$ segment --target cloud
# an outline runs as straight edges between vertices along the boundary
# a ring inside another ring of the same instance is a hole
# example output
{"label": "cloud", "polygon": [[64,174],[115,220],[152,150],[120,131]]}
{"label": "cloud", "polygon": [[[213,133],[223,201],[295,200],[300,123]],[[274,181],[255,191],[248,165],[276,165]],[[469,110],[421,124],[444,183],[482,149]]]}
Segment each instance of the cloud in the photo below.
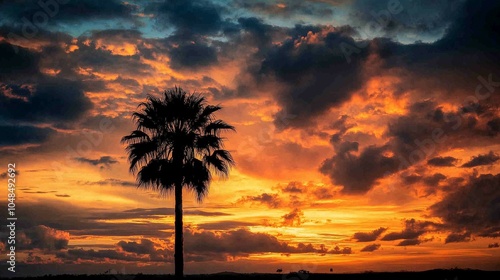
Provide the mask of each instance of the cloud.
{"label": "cloud", "polygon": [[[22,22],[21,20],[23,17],[30,21],[32,21],[35,14],[40,11],[50,16],[46,24],[53,25],[64,23],[73,23],[85,20],[93,20],[132,19],[132,12],[135,10],[133,5],[128,5],[116,0],[101,2],[93,0],[82,0],[77,2],[69,1],[62,1],[59,3],[56,1],[2,1],[0,5],[0,14],[5,19],[12,23]],[[45,3],[44,7],[38,3]]]}
{"label": "cloud", "polygon": [[436,157],[428,160],[427,162],[429,165],[441,167],[455,166],[455,163],[459,160],[455,158],[450,156],[445,156],[447,157]]}
{"label": "cloud", "polygon": [[381,245],[379,244],[372,244],[368,245],[364,247],[359,251],[363,252],[371,252],[375,251],[379,249]]}
{"label": "cloud", "polygon": [[236,230],[224,231],[217,233],[206,231],[186,231],[184,238],[185,250],[194,254],[211,253],[227,254],[235,256],[240,255],[267,253],[273,252],[276,253],[325,253],[326,249],[322,247],[317,248],[310,244],[304,244],[300,243],[296,246],[289,245],[285,242],[280,241],[274,236],[264,233],[253,233],[246,229],[238,229]]}
{"label": "cloud", "polygon": [[126,181],[118,179],[113,178],[109,178],[107,179],[98,181],[90,182],[84,182],[80,181],[78,182],[79,184],[96,185],[113,185],[130,186],[137,187],[138,185],[137,183],[129,181]]}
{"label": "cloud", "polygon": [[329,254],[337,254],[348,255],[353,253],[352,248],[348,247],[341,248],[338,246],[337,246],[332,250],[328,251]]}
{"label": "cloud", "polygon": [[388,174],[396,172],[401,162],[395,157],[385,155],[389,150],[389,146],[377,146],[373,145],[367,147],[357,155],[351,152],[352,149],[343,152],[338,152],[332,157],[325,160],[320,167],[320,172],[330,177],[332,183],[344,186],[342,192],[346,194],[363,194],[367,192],[376,184],[377,180]]}
{"label": "cloud", "polygon": [[166,28],[172,26],[176,28],[176,33],[181,34],[185,33],[190,34],[215,34],[223,27],[223,21],[220,14],[221,9],[222,8],[210,1],[176,0],[171,0],[169,1],[157,2],[149,3],[145,8],[145,12],[152,14],[157,21],[159,25]]}
{"label": "cloud", "polygon": [[356,232],[353,236],[353,238],[357,240],[357,242],[368,242],[376,240],[381,234],[387,230],[387,228],[381,227],[377,229],[372,231],[373,232]]}
{"label": "cloud", "polygon": [[255,196],[245,196],[239,199],[237,203],[249,203],[247,202],[254,203],[258,203],[266,205],[270,208],[276,208],[280,206],[282,202],[278,195],[279,194],[275,194],[263,193],[262,194]]}
{"label": "cloud", "polygon": [[43,225],[38,225],[26,230],[21,231],[17,239],[18,239],[19,249],[38,249],[49,250],[49,251],[65,249],[67,248],[70,236],[68,232],[59,230]]}
{"label": "cloud", "polygon": [[441,218],[447,228],[455,234],[451,237],[454,241],[461,234],[465,232],[483,237],[500,237],[500,216],[497,214],[500,213],[500,206],[498,202],[500,199],[500,174],[482,174],[482,175],[470,177],[466,185],[448,193],[442,200],[434,204],[429,208],[434,216]]}
{"label": "cloud", "polygon": [[500,158],[500,156],[496,154],[492,151],[491,150],[488,154],[484,154],[472,157],[471,160],[463,164],[461,167],[467,167],[467,168],[480,166],[487,165],[491,165],[498,161]]}
{"label": "cloud", "polygon": [[261,15],[274,16],[286,18],[297,16],[310,16],[329,17],[333,15],[333,11],[331,6],[324,3],[318,3],[307,1],[302,1],[292,0],[285,3],[276,1],[252,1],[250,2],[241,0],[237,0],[232,2],[236,8],[240,8],[252,11]]}
{"label": "cloud", "polygon": [[82,157],[74,158],[74,160],[75,160],[82,163],[87,163],[94,166],[101,165],[101,164],[105,166],[110,166],[110,165],[118,163],[118,161],[112,157],[110,156],[103,156],[97,159],[91,159]]}
{"label": "cloud", "polygon": [[300,209],[296,208],[291,211],[291,212],[286,214],[282,216],[283,221],[282,224],[284,226],[300,226],[303,220],[304,216],[303,212]]}
{"label": "cloud", "polygon": [[43,80],[36,84],[35,88],[26,99],[13,98],[6,96],[3,91],[0,95],[0,117],[8,120],[17,121],[28,121],[34,123],[52,122],[54,123],[75,121],[79,119],[93,107],[93,105],[88,97],[84,94],[81,83],[63,79],[44,78]]}
{"label": "cloud", "polygon": [[471,241],[471,234],[470,232],[466,232],[461,234],[459,233],[452,233],[447,236],[445,240],[445,244],[449,243],[462,242],[467,242]]}
{"label": "cloud", "polygon": [[156,252],[156,250],[154,244],[155,243],[148,239],[141,239],[140,243],[133,241],[129,242],[123,241],[118,242],[118,246],[125,251],[128,252],[139,254],[151,254],[155,252]]}
{"label": "cloud", "polygon": [[413,238],[415,239],[406,239],[401,241],[396,245],[399,246],[411,246],[418,245],[422,243],[422,241],[417,238]]}
{"label": "cloud", "polygon": [[[313,118],[319,116],[333,106],[338,106],[350,99],[353,93],[360,88],[364,81],[362,70],[363,60],[368,54],[365,49],[359,52],[359,59],[346,63],[345,57],[339,46],[343,43],[350,43],[354,45],[354,40],[350,37],[340,28],[336,30],[327,29],[319,30],[301,29],[297,27],[289,32],[293,37],[269,49],[263,59],[259,70],[254,73],[257,83],[266,82],[276,83],[279,91],[276,97],[282,107],[282,111],[278,113],[275,119],[275,125],[282,128],[284,126],[303,127],[310,123]],[[288,116],[286,125],[282,122],[280,116]]]}
{"label": "cloud", "polygon": [[422,240],[418,238],[428,232],[432,232],[441,227],[441,225],[428,221],[418,221],[414,219],[410,219],[404,221],[404,229],[399,232],[392,232],[385,235],[381,240],[386,241],[403,240],[398,243],[397,246],[407,246],[416,245],[429,240]]}
{"label": "cloud", "polygon": [[205,45],[201,43],[189,43],[173,47],[170,51],[170,65],[175,69],[180,69],[185,68],[192,69],[215,64],[218,62],[217,56],[217,52],[215,48]]}
{"label": "cloud", "polygon": [[33,126],[29,126],[23,125],[24,126],[6,125],[0,125],[0,146],[6,146],[28,144],[39,144],[47,141],[50,137],[56,133],[56,131],[50,128],[41,128]]}
{"label": "cloud", "polygon": [[[39,62],[40,58],[39,55],[24,48],[15,46],[4,41],[0,42],[0,81],[2,81],[6,78],[16,78],[25,76],[36,75],[39,71]],[[15,47],[17,48],[17,53],[15,48]]]}
{"label": "cloud", "polygon": [[488,248],[499,248],[500,247],[499,243],[492,243],[488,245]]}

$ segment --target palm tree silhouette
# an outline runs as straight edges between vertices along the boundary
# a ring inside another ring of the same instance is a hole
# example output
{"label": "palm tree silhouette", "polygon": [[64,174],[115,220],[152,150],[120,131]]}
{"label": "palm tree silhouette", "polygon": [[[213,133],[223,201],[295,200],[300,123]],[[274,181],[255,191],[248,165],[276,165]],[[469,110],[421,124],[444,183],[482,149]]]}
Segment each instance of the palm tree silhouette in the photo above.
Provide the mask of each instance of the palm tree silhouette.
{"label": "palm tree silhouette", "polygon": [[235,164],[229,151],[223,149],[224,138],[220,136],[222,132],[236,129],[224,121],[215,118],[214,113],[222,108],[207,104],[206,99],[201,95],[185,93],[180,87],[165,91],[162,98],[148,96],[147,101],[142,103],[138,106],[139,110],[132,115],[137,126],[135,130],[122,138],[122,143],[128,144],[126,149],[129,155],[130,171],[137,174],[138,186],[156,190],[163,193],[173,191],[175,195],[175,275],[178,279],[183,277],[183,225],[182,202],[182,188],[184,187],[194,192],[199,203],[207,194],[213,173],[223,177],[228,177],[230,167]]}

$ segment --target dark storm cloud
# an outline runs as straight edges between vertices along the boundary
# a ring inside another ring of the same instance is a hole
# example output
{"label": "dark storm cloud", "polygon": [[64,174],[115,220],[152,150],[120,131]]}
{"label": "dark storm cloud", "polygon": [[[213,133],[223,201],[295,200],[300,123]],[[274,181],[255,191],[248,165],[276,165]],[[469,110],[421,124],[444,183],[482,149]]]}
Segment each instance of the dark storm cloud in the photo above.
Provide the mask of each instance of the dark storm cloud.
{"label": "dark storm cloud", "polygon": [[446,227],[456,235],[449,238],[456,240],[457,234],[469,233],[484,237],[500,237],[500,187],[500,174],[485,174],[475,177],[471,177],[466,185],[449,193],[441,201],[429,207],[433,215],[442,219]]}
{"label": "dark storm cloud", "polygon": [[218,234],[208,231],[197,232],[193,231],[186,231],[184,238],[185,250],[192,253],[199,254],[206,252],[234,255],[243,255],[255,253],[275,252],[276,253],[325,253],[325,247],[316,248],[310,244],[299,243],[297,246],[290,245],[285,242],[280,241],[274,236],[264,233],[253,233],[246,229],[237,229],[239,230],[223,231]]}
{"label": "dark storm cloud", "polygon": [[497,162],[500,158],[500,156],[492,151],[491,150],[488,154],[484,154],[472,157],[471,160],[463,164],[461,167],[469,167],[467,168],[487,165],[491,165]]}
{"label": "dark storm cloud", "polygon": [[373,145],[367,147],[357,155],[351,152],[351,149],[343,153],[338,153],[331,158],[325,160],[320,167],[320,172],[329,176],[333,183],[343,186],[342,192],[348,194],[363,194],[370,190],[375,185],[378,180],[387,174],[391,174],[398,170],[400,162],[396,157],[384,155],[390,148],[387,146],[377,146]]}
{"label": "dark storm cloud", "polygon": [[338,246],[335,247],[335,248],[327,252],[330,254],[337,254],[348,255],[353,253],[352,248],[348,247],[341,248]]}
{"label": "dark storm cloud", "polygon": [[93,249],[87,250],[80,248],[78,249],[70,249],[66,251],[56,253],[56,256],[66,261],[72,261],[76,262],[80,260],[89,260],[98,262],[104,260],[111,260],[134,261],[149,261],[149,259],[140,257],[132,254],[128,255],[113,249],[95,250]]}
{"label": "dark storm cloud", "polygon": [[333,11],[329,5],[322,3],[316,3],[307,1],[297,0],[290,0],[285,2],[269,1],[252,1],[236,0],[232,2],[236,8],[240,8],[249,10],[259,14],[274,16],[279,16],[287,18],[294,15],[305,15],[312,16],[327,17],[333,15]]}
{"label": "dark storm cloud", "polygon": [[[359,89],[363,83],[362,70],[362,62],[368,53],[365,49],[359,52],[359,58],[347,64],[344,55],[339,46],[343,43],[355,44],[354,40],[340,31],[331,31],[324,35],[310,33],[308,37],[307,28],[304,34],[298,34],[294,37],[286,40],[279,45],[273,47],[267,52],[259,70],[254,74],[258,84],[261,79],[266,80],[270,77],[277,81],[281,89],[277,97],[284,109],[276,116],[286,116],[290,126],[304,126],[314,117],[318,116],[333,106],[337,106],[348,100],[355,90]],[[276,121],[275,125],[284,126]],[[317,39],[309,37],[317,35]]]}
{"label": "dark storm cloud", "polygon": [[416,238],[414,239],[406,239],[402,241],[401,241],[396,245],[399,246],[411,246],[418,245],[422,243],[422,241]]}
{"label": "dark storm cloud", "polygon": [[15,78],[20,76],[25,77],[23,76],[35,75],[39,73],[39,55],[29,50],[19,47],[13,45],[3,41],[4,42],[0,42],[0,82],[7,82],[6,78]]}
{"label": "dark storm cloud", "polygon": [[445,244],[450,243],[463,242],[467,242],[471,240],[471,234],[470,232],[466,232],[461,234],[459,233],[452,233],[447,236],[445,240]]}
{"label": "dark storm cloud", "polygon": [[[116,223],[109,223],[101,221],[114,216],[119,216],[121,212],[107,211],[96,211],[75,206],[65,201],[59,200],[50,202],[23,204],[17,210],[16,214],[24,219],[19,219],[16,224],[21,228],[30,228],[42,225],[78,236],[85,235],[112,236],[123,236],[142,235],[146,237],[158,237],[165,236],[165,231],[167,232],[173,229],[173,225],[143,221],[140,223],[130,223],[117,221]],[[141,219],[141,216],[128,213],[128,215],[121,215],[124,219],[128,218],[133,219]],[[0,213],[4,220],[6,214]]]}
{"label": "dark storm cloud", "polygon": [[359,251],[363,252],[372,252],[377,250],[382,246],[379,244],[371,244],[369,245],[368,245],[364,247]]}
{"label": "dark storm cloud", "polygon": [[45,142],[50,136],[55,134],[57,132],[50,128],[41,128],[33,126],[24,126],[4,125],[0,125],[0,146],[6,146],[28,144],[39,144]]}
{"label": "dark storm cloud", "polygon": [[202,44],[190,43],[180,45],[171,49],[169,54],[171,59],[170,64],[173,68],[177,69],[188,68],[195,68],[212,65],[218,63],[216,48]]}
{"label": "dark storm cloud", "polygon": [[110,165],[118,163],[118,161],[114,158],[110,156],[103,156],[97,159],[93,159],[81,157],[75,158],[73,159],[75,160],[82,163],[87,163],[94,166],[101,165],[110,166]]}
{"label": "dark storm cloud", "polygon": [[[385,235],[381,240],[386,241],[391,241],[405,239],[397,245],[402,246],[415,245],[420,243],[419,237],[428,232],[434,231],[442,225],[427,221],[416,221],[415,219],[405,220],[404,229],[399,232],[391,232]],[[399,245],[403,243],[405,245]]]}
{"label": "dark storm cloud", "polygon": [[26,22],[37,23],[37,22],[44,23],[43,17],[47,19],[45,25],[49,24],[52,25],[60,23],[74,23],[83,20],[122,19],[132,19],[132,13],[135,9],[134,6],[125,4],[121,1],[115,0],[104,1],[94,0],[65,1],[47,0],[37,1],[25,0],[19,1],[4,1],[0,2],[0,14],[4,21],[14,24],[20,25]]}
{"label": "dark storm cloud", "polygon": [[465,1],[459,0],[443,0],[439,1],[431,0],[418,1],[406,0],[376,1],[362,1],[358,0],[353,2],[350,9],[350,14],[353,26],[361,28],[370,35],[374,34],[380,36],[398,38],[408,40],[417,36],[428,38],[434,38],[440,35],[458,15],[460,6]]}
{"label": "dark storm cloud", "polygon": [[132,241],[130,242],[122,241],[118,242],[118,246],[122,248],[124,251],[139,254],[151,254],[155,252],[156,252],[155,245],[151,240],[147,239],[141,239],[141,241],[139,242]]}
{"label": "dark storm cloud", "polygon": [[427,186],[432,187],[437,187],[441,181],[445,180],[447,177],[444,175],[440,173],[435,173],[435,174],[423,178],[423,181]]}
{"label": "dark storm cloud", "polygon": [[42,225],[38,225],[31,228],[22,230],[17,237],[17,243],[19,249],[32,249],[55,250],[59,250],[67,248],[69,240],[69,233]]}
{"label": "dark storm cloud", "polygon": [[36,88],[27,99],[12,98],[7,96],[2,92],[0,95],[0,119],[18,121],[26,121],[35,123],[48,122],[69,122],[74,121],[82,117],[93,106],[90,99],[84,94],[81,83],[63,79],[45,78],[40,83],[36,84]]}
{"label": "dark storm cloud", "polygon": [[376,240],[381,234],[387,230],[387,228],[381,227],[377,229],[372,231],[373,232],[356,232],[353,236],[354,240],[355,238],[357,242],[370,242]]}
{"label": "dark storm cloud", "polygon": [[153,15],[154,17],[161,26],[166,28],[175,27],[177,34],[189,33],[190,34],[213,34],[219,32],[224,23],[221,16],[221,7],[210,1],[202,0],[203,1],[185,0],[169,0],[160,2],[148,3],[145,8],[145,12]]}
{"label": "dark storm cloud", "polygon": [[453,166],[454,166],[458,159],[455,158],[450,156],[445,156],[447,157],[436,157],[428,160],[427,162],[429,165],[442,167]]}
{"label": "dark storm cloud", "polygon": [[[444,93],[436,97],[449,96],[454,98],[454,102],[466,102],[465,88],[468,95],[480,84],[480,96],[485,97],[491,93],[497,80],[498,64],[494,63],[500,58],[498,50],[499,42],[496,31],[499,27],[496,20],[500,5],[494,1],[479,2],[469,1],[463,5],[454,5],[457,14],[445,21],[451,24],[440,24],[441,28],[449,26],[443,38],[435,42],[426,44],[418,42],[406,45],[384,38],[377,38],[367,42],[356,42],[352,39],[354,27],[318,31],[307,28],[297,31],[297,27],[289,29],[288,34],[292,37],[283,42],[259,51],[264,54],[259,67],[250,70],[254,77],[256,84],[278,83],[276,97],[282,107],[282,111],[276,115],[275,124],[279,127],[287,126],[300,127],[305,126],[332,107],[337,107],[349,99],[354,92],[362,88],[366,80],[374,75],[388,71],[400,71],[401,82],[396,85],[400,89],[394,94],[399,95],[411,90],[427,99],[432,97],[436,91]],[[374,55],[380,63],[374,70],[364,68],[365,63],[370,55]],[[429,16],[423,7],[418,13],[424,17]],[[387,5],[386,1],[373,4],[378,5]],[[346,54],[346,45],[351,50],[349,55]],[[448,9],[440,8],[439,15]],[[439,121],[439,110],[435,120]],[[438,60],[440,67],[434,67]],[[458,65],[456,57],[461,57]],[[498,101],[497,97],[490,97]]]}

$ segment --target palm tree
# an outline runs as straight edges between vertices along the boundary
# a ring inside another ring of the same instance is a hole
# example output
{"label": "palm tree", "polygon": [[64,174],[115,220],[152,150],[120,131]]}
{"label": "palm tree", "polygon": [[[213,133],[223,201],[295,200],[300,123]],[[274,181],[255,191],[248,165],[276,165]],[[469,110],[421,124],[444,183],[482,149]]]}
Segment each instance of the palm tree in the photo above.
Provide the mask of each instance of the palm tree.
{"label": "palm tree", "polygon": [[138,106],[139,110],[132,115],[137,127],[129,135],[122,137],[122,143],[128,144],[126,149],[129,155],[130,171],[137,175],[138,186],[156,190],[164,193],[174,191],[175,197],[175,274],[178,279],[183,278],[183,232],[182,191],[183,187],[194,192],[199,203],[207,194],[213,173],[223,177],[228,177],[230,167],[235,164],[229,151],[223,149],[224,138],[220,136],[222,132],[236,129],[224,121],[215,118],[214,113],[222,108],[218,106],[208,105],[204,97],[197,94],[189,94],[177,87],[165,92],[161,98],[148,95],[147,100]]}

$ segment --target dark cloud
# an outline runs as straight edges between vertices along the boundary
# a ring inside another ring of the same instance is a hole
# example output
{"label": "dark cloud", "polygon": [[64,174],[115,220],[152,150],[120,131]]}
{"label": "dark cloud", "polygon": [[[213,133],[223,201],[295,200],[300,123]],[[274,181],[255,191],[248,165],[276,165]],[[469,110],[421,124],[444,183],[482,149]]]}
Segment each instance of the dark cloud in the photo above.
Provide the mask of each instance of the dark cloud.
{"label": "dark cloud", "polygon": [[271,16],[278,16],[286,18],[293,16],[312,16],[329,17],[333,15],[333,11],[331,6],[325,3],[317,3],[308,1],[290,0],[285,2],[271,1],[252,1],[250,2],[242,0],[232,1],[236,8],[243,8],[259,14]]}
{"label": "dark cloud", "polygon": [[52,129],[47,127],[43,128],[32,126],[28,126],[0,125],[0,146],[6,146],[28,144],[39,144],[44,142],[48,140],[50,136],[55,135],[56,131]]}
{"label": "dark cloud", "polygon": [[151,240],[145,239],[141,239],[140,243],[134,241],[128,242],[124,241],[120,241],[117,245],[125,251],[128,252],[139,254],[151,254],[155,252],[156,250],[154,245],[156,245]]}
{"label": "dark cloud", "polygon": [[31,228],[22,231],[18,234],[17,239],[16,247],[20,249],[40,249],[52,251],[55,250],[59,250],[67,248],[69,240],[69,233],[64,231],[59,230],[43,225],[38,225]]}
{"label": "dark cloud", "polygon": [[488,245],[488,248],[499,248],[500,247],[499,243],[492,243]]}
{"label": "dark cloud", "polygon": [[411,0],[401,0],[397,1],[353,1],[350,14],[352,22],[352,25],[356,26],[367,35],[375,37],[390,37],[396,40],[410,41],[414,41],[416,37],[432,39],[439,38],[449,25],[457,18],[463,1],[459,0],[434,1],[430,0],[419,1],[418,3]]}
{"label": "dark cloud", "polygon": [[379,249],[381,245],[379,244],[372,244],[368,245],[364,247],[359,251],[363,252],[371,252],[375,251]]}
{"label": "dark cloud", "polygon": [[302,187],[304,186],[299,182],[291,182],[283,188],[282,189],[283,192],[290,193],[302,193],[303,191]]}
{"label": "dark cloud", "polygon": [[284,226],[300,226],[303,221],[304,217],[304,215],[302,211],[300,209],[296,208],[290,212],[282,216],[283,221],[282,224]]}
{"label": "dark cloud", "polygon": [[184,237],[185,250],[194,254],[211,253],[215,253],[233,255],[245,255],[255,253],[263,253],[267,252],[282,253],[326,253],[326,249],[322,246],[317,248],[310,244],[299,243],[297,246],[293,246],[279,240],[274,236],[264,233],[253,233],[246,229],[237,229],[239,230],[224,231],[217,234],[213,232],[207,231],[196,232],[187,230]]}
{"label": "dark cloud", "polygon": [[255,196],[244,196],[237,201],[243,203],[248,202],[252,203],[252,202],[256,203],[260,203],[266,205],[271,208],[275,208],[279,207],[282,203],[281,199],[279,198],[278,194],[276,194],[262,193],[262,194]]}
{"label": "dark cloud", "polygon": [[370,242],[376,240],[381,234],[387,230],[387,228],[381,227],[377,229],[372,231],[373,232],[356,232],[353,236],[354,240],[355,238],[357,242]]}
{"label": "dark cloud", "polygon": [[[484,174],[476,177],[472,176],[464,187],[457,188],[448,194],[440,201],[431,206],[430,209],[433,215],[442,219],[446,227],[455,234],[463,234],[465,232],[484,237],[496,237],[500,236],[500,202],[500,174],[495,175],[491,174]],[[453,237],[458,237],[458,235],[454,235]]]}
{"label": "dark cloud", "polygon": [[440,225],[429,221],[418,221],[414,219],[409,219],[404,222],[404,229],[399,232],[392,232],[385,235],[381,240],[386,241],[391,241],[405,239],[399,243],[398,246],[402,246],[417,245],[423,242],[419,237],[428,232],[433,231],[440,227]]}
{"label": "dark cloud", "polygon": [[353,253],[352,248],[348,247],[341,248],[338,246],[337,246],[332,250],[328,251],[329,254],[337,254],[348,255]]}
{"label": "dark cloud", "polygon": [[172,27],[176,27],[176,33],[181,34],[185,33],[192,34],[215,34],[223,27],[223,21],[221,15],[221,7],[210,1],[178,0],[170,0],[166,1],[149,3],[145,8],[145,12],[153,15],[154,17],[161,26],[167,28]]}
{"label": "dark cloud", "polygon": [[406,239],[401,241],[396,245],[399,246],[411,246],[418,245],[422,243],[422,241],[416,238],[414,239]]}
{"label": "dark cloud", "polygon": [[205,66],[209,66],[218,63],[217,52],[215,48],[210,46],[198,43],[189,43],[173,47],[170,51],[170,64],[173,68],[177,69],[190,68],[192,69]]}
{"label": "dark cloud", "polygon": [[447,177],[444,175],[440,173],[436,173],[431,176],[424,177],[423,180],[424,184],[425,184],[430,187],[437,187],[441,181],[445,180]]}
{"label": "dark cloud", "polygon": [[35,88],[27,99],[13,98],[6,96],[4,92],[0,93],[0,119],[15,121],[26,121],[35,123],[50,122],[58,123],[59,122],[69,122],[77,120],[87,113],[93,106],[90,99],[84,94],[81,83],[63,79],[46,78],[35,86]]}
{"label": "dark cloud", "polygon": [[455,166],[455,163],[459,160],[455,158],[450,156],[445,156],[447,157],[436,157],[428,160],[427,162],[429,165],[443,167],[451,166]]}
{"label": "dark cloud", "polygon": [[333,106],[337,106],[348,100],[355,90],[359,89],[363,83],[362,70],[362,60],[367,54],[366,50],[360,51],[359,58],[347,64],[343,53],[339,46],[343,43],[348,42],[354,45],[354,40],[340,31],[309,32],[306,28],[303,34],[297,34],[296,37],[291,38],[272,48],[267,52],[259,70],[255,75],[258,83],[273,78],[281,89],[277,97],[283,108],[276,118],[275,124],[279,127],[284,127],[279,119],[285,116],[289,126],[303,126],[309,123],[312,118],[320,115]]}
{"label": "dark cloud", "polygon": [[[117,0],[112,0],[103,2],[94,0],[68,1],[61,1],[61,4],[57,1],[35,1],[23,0],[21,1],[4,1],[0,2],[0,14],[4,20],[12,24],[21,24],[25,22],[24,18],[31,23],[35,23],[35,28],[42,28],[46,25],[53,25],[61,23],[74,23],[82,20],[125,19],[132,19],[132,13],[136,8],[132,5],[126,4]],[[47,22],[43,24],[38,17],[34,18],[36,14],[42,13],[47,17]]]}
{"label": "dark cloud", "polygon": [[103,156],[97,159],[91,159],[82,157],[74,158],[74,160],[75,160],[82,163],[87,163],[94,166],[101,165],[108,166],[118,163],[118,161],[112,157],[110,156]]}
{"label": "dark cloud", "polygon": [[498,161],[500,158],[500,156],[492,151],[491,150],[488,154],[484,154],[472,157],[471,160],[463,164],[461,167],[469,167],[467,168],[487,165],[491,165]]}
{"label": "dark cloud", "polygon": [[490,135],[494,136],[500,133],[500,118],[495,118],[487,122],[487,126],[490,133]]}
{"label": "dark cloud", "polygon": [[388,146],[377,146],[373,145],[367,147],[357,155],[352,152],[353,147],[338,153],[331,158],[325,160],[320,167],[320,172],[330,177],[332,183],[344,186],[342,192],[348,194],[363,194],[367,192],[376,184],[377,180],[388,174],[394,173],[400,167],[400,161],[393,156],[387,156],[386,152],[390,150]]}
{"label": "dark cloud", "polygon": [[20,76],[26,76],[38,74],[39,70],[39,62],[40,58],[39,55],[26,49],[21,47],[15,46],[4,41],[0,41],[0,82],[6,78],[16,78]]}
{"label": "dark cloud", "polygon": [[471,240],[471,234],[470,232],[466,232],[464,233],[452,233],[447,236],[445,240],[445,244],[449,243],[462,242],[467,242]]}
{"label": "dark cloud", "polygon": [[[142,216],[136,213],[128,213],[122,214],[122,211],[102,210],[91,210],[76,206],[64,200],[57,200],[57,201],[43,202],[24,204],[20,202],[15,214],[22,218],[15,223],[22,229],[29,229],[41,225],[69,233],[73,236],[89,236],[93,235],[102,236],[126,236],[141,235],[145,237],[164,237],[166,232],[173,231],[173,224],[159,223],[148,220],[159,216]],[[114,219],[141,219],[141,223],[133,223],[118,221],[112,223],[104,222],[103,220]],[[6,219],[6,214],[0,212],[0,218]]]}

